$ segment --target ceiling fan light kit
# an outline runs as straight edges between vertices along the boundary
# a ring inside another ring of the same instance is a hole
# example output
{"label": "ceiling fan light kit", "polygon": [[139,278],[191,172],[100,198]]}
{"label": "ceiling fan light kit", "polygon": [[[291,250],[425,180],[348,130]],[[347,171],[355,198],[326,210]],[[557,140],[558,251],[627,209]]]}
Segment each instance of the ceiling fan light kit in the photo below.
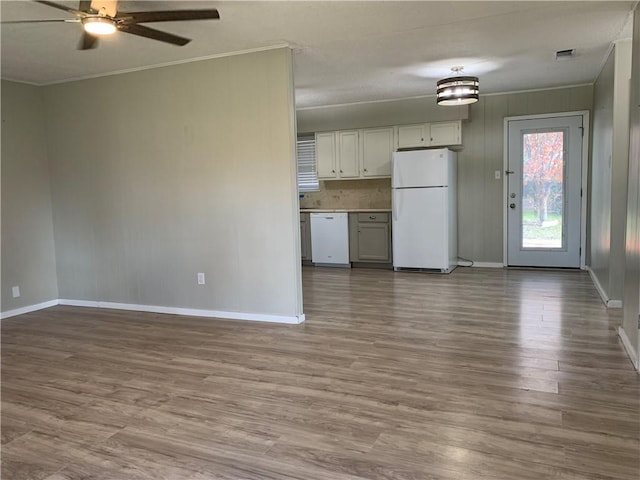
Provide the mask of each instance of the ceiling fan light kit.
{"label": "ceiling fan light kit", "polygon": [[115,33],[116,29],[116,26],[114,21],[108,18],[102,17],[87,17],[82,20],[83,27],[86,32],[92,35],[109,35]]}
{"label": "ceiling fan light kit", "polygon": [[[479,98],[479,81],[478,77],[472,76],[453,76],[438,81],[436,95],[438,105],[448,106],[463,105],[471,104],[477,102]],[[463,67],[452,67],[451,70],[458,74],[463,71]]]}

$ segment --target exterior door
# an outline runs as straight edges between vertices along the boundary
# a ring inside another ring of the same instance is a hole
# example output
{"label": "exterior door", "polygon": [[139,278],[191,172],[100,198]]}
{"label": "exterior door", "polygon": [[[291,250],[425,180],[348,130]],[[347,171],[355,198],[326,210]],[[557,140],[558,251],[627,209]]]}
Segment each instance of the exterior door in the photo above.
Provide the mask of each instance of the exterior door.
{"label": "exterior door", "polygon": [[579,268],[581,256],[582,152],[582,115],[576,115],[507,121],[508,127],[507,210],[507,265],[512,266],[529,266]]}

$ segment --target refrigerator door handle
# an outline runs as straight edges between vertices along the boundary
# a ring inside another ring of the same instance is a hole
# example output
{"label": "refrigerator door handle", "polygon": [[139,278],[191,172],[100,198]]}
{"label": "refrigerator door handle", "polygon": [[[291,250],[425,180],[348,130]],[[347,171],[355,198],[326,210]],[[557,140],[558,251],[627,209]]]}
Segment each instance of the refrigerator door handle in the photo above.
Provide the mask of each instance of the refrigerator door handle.
{"label": "refrigerator door handle", "polygon": [[398,168],[397,163],[395,160],[395,152],[394,154],[394,158],[392,162],[392,188],[394,188],[404,184],[404,183],[401,177],[402,177],[402,169]]}
{"label": "refrigerator door handle", "polygon": [[394,195],[392,206],[392,214],[393,220],[397,221],[398,219],[398,211],[400,210],[399,199],[399,195]]}

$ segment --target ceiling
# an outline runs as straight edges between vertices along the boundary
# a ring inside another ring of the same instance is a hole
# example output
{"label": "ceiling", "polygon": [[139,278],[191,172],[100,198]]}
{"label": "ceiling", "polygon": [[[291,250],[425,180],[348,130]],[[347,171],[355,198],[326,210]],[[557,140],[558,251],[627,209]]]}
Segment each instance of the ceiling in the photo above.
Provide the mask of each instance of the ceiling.
{"label": "ceiling", "polygon": [[[170,22],[145,25],[194,39],[190,44],[180,47],[121,33],[102,40],[98,49],[83,51],[76,50],[81,31],[81,25],[69,23],[8,24],[1,27],[1,70],[3,78],[41,85],[199,58],[286,44],[294,48],[297,108],[434,95],[436,80],[450,74],[450,67],[462,65],[466,74],[479,76],[482,94],[592,83],[598,74],[612,42],[631,35],[630,20],[635,1],[537,2],[506,1],[490,2],[371,1],[332,2],[262,1],[120,1],[120,11],[161,10],[217,7],[221,20]],[[1,1],[0,9],[1,20],[72,18],[66,12],[28,1]],[[555,61],[555,51],[576,48],[575,59]],[[68,6],[77,9],[78,1],[59,1]]]}

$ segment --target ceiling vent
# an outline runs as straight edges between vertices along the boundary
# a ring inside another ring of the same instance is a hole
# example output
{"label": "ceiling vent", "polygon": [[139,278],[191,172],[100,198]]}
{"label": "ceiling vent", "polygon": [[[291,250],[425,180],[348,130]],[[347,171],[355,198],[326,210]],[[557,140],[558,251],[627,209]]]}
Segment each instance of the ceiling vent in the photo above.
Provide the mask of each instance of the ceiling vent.
{"label": "ceiling vent", "polygon": [[560,50],[555,53],[555,56],[556,60],[561,61],[573,59],[575,56],[575,49],[567,49],[565,50]]}

